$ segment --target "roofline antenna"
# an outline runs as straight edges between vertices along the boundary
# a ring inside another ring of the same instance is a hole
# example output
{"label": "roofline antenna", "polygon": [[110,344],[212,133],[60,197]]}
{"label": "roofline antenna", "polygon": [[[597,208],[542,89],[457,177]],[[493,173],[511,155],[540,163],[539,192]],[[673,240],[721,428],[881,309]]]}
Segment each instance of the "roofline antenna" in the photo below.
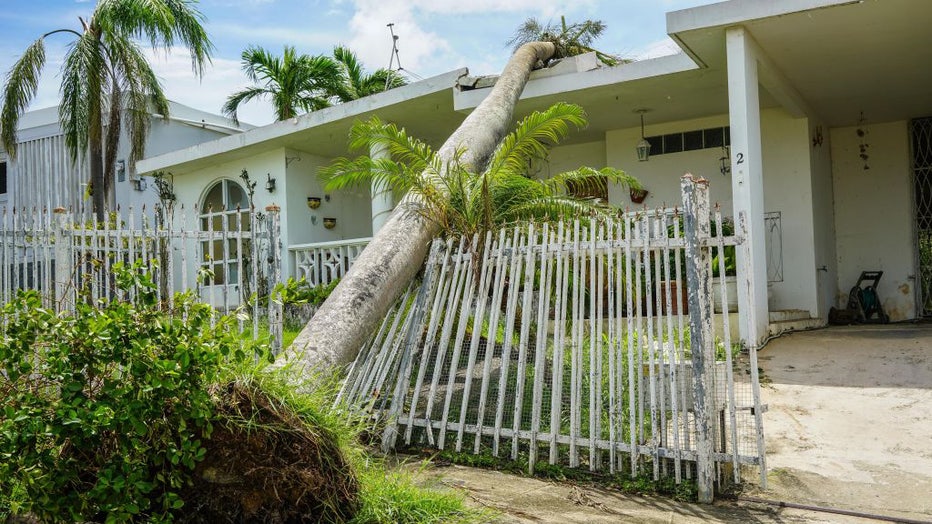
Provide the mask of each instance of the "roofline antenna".
{"label": "roofline antenna", "polygon": [[388,90],[391,79],[391,75],[395,70],[392,69],[393,63],[397,62],[397,69],[398,71],[402,70],[397,44],[399,36],[395,35],[393,29],[394,23],[389,22],[386,26],[389,28],[392,39],[392,50],[388,67],[389,74],[386,77],[386,81],[384,90]]}

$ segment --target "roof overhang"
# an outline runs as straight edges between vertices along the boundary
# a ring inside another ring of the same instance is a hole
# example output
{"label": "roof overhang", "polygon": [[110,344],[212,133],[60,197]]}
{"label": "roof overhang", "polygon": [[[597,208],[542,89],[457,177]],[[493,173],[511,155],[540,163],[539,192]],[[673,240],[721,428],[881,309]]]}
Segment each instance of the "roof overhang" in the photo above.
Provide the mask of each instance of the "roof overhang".
{"label": "roof overhang", "polygon": [[166,154],[144,159],[137,163],[137,169],[142,175],[163,170],[179,175],[222,162],[228,162],[248,157],[260,152],[278,148],[294,149],[325,157],[346,155],[348,133],[354,122],[364,120],[376,114],[384,121],[403,121],[408,132],[430,143],[442,142],[459,124],[464,117],[449,110],[452,106],[452,87],[458,79],[466,74],[467,70],[463,68],[381,93],[299,116],[293,119],[282,121]]}
{"label": "roof overhang", "polygon": [[699,64],[711,70],[726,71],[725,31],[728,27],[742,25],[773,64],[813,110],[831,126],[853,125],[862,114],[870,122],[901,120],[932,114],[932,38],[928,27],[932,16],[932,2],[909,0],[784,0],[777,3],[749,0],[732,0],[724,2],[667,13],[668,34]]}
{"label": "roof overhang", "polygon": [[[516,118],[563,100],[581,104],[589,115],[589,128],[571,140],[580,141],[597,139],[603,131],[638,125],[637,109],[648,109],[647,124],[684,120],[728,113],[727,72],[725,33],[728,27],[744,26],[768,61],[761,69],[761,83],[766,86],[765,75],[780,77],[770,85],[788,87],[792,93],[761,90],[760,102],[763,109],[784,105],[793,116],[802,116],[804,107],[831,126],[854,125],[862,113],[869,122],[900,120],[932,114],[932,46],[932,34],[928,29],[928,20],[932,20],[932,3],[909,0],[733,0],[667,13],[668,34],[682,47],[684,53],[616,66],[567,72],[562,75],[532,75],[516,109]],[[491,90],[478,89],[456,93],[455,109],[470,112]],[[793,107],[787,107],[787,101],[795,97]]]}

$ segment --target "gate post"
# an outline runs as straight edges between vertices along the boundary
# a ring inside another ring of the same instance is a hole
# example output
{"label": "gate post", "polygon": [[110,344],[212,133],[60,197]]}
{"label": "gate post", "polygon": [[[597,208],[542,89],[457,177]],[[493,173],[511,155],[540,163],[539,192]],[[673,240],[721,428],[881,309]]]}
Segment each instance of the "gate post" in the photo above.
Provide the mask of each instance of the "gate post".
{"label": "gate post", "polygon": [[54,246],[55,266],[54,285],[56,309],[59,313],[70,308],[70,302],[65,299],[73,276],[73,262],[69,244],[68,231],[72,216],[62,207],[56,207],[53,212],[55,217],[54,228],[55,242]]}
{"label": "gate post", "polygon": [[269,292],[268,307],[268,317],[271,340],[271,349],[273,354],[277,355],[282,351],[283,337],[283,307],[278,286],[281,282],[281,248],[280,206],[271,205],[264,208],[268,214],[270,255],[269,260],[271,266],[268,275],[269,280],[268,285]]}
{"label": "gate post", "polygon": [[681,187],[684,211],[685,246],[690,326],[691,357],[694,385],[694,405],[697,435],[696,439],[698,500],[702,503],[712,503],[714,496],[714,479],[712,413],[714,406],[714,346],[712,325],[711,269],[709,248],[705,244],[711,236],[710,231],[708,188],[707,180],[700,178],[696,180],[688,173],[681,178]]}

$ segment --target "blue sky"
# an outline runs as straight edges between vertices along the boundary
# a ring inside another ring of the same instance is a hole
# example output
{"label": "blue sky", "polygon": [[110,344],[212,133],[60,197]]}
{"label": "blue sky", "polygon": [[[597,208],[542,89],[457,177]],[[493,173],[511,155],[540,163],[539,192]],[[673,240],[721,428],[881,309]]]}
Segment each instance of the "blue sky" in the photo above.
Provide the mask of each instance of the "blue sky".
{"label": "blue sky", "polygon": [[[709,3],[713,0],[285,0],[200,0],[198,7],[205,16],[208,32],[216,47],[211,68],[200,82],[191,73],[189,57],[181,51],[153,56],[153,64],[170,99],[207,111],[218,112],[226,96],[247,84],[240,70],[239,55],[247,45],[256,44],[278,52],[286,43],[307,54],[329,53],[336,44],[350,45],[370,69],[388,66],[392,41],[386,24],[393,22],[403,68],[419,77],[428,77],[459,67],[468,67],[472,74],[496,74],[507,60],[510,51],[504,45],[516,27],[528,17],[557,21],[564,14],[569,22],[595,18],[608,24],[606,34],[598,43],[598,49],[633,58],[646,58],[670,53],[676,47],[665,35],[665,12]],[[0,15],[0,70],[4,75],[28,44],[48,30],[65,27],[79,29],[78,16],[89,16],[97,0],[3,0]],[[33,109],[57,104],[58,94],[58,71],[68,38],[63,33],[48,40],[48,62]],[[240,119],[257,125],[272,121],[271,108],[265,103],[252,103],[241,110]]]}

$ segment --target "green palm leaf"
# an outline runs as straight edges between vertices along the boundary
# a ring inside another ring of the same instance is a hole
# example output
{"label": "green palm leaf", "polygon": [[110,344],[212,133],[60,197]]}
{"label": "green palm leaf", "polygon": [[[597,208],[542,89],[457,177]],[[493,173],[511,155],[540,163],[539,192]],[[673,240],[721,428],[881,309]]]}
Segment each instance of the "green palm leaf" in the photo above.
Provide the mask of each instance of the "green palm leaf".
{"label": "green palm leaf", "polygon": [[639,189],[639,182],[619,169],[583,167],[542,180],[531,177],[527,170],[530,160],[545,158],[549,148],[561,142],[573,127],[582,128],[586,123],[583,111],[577,106],[559,103],[542,112],[535,112],[519,122],[514,131],[502,140],[487,168],[481,173],[475,173],[462,161],[463,151],[458,151],[449,162],[443,163],[430,147],[406,134],[404,130],[375,118],[354,125],[350,133],[350,147],[354,150],[383,151],[388,158],[373,159],[365,155],[352,159],[339,159],[321,171],[321,178],[327,191],[376,183],[408,195],[401,207],[411,210],[440,225],[443,234],[464,236],[469,239],[506,225],[529,221],[548,221],[580,217],[615,215],[616,210],[594,199],[577,197],[572,194],[604,193],[610,183]]}

